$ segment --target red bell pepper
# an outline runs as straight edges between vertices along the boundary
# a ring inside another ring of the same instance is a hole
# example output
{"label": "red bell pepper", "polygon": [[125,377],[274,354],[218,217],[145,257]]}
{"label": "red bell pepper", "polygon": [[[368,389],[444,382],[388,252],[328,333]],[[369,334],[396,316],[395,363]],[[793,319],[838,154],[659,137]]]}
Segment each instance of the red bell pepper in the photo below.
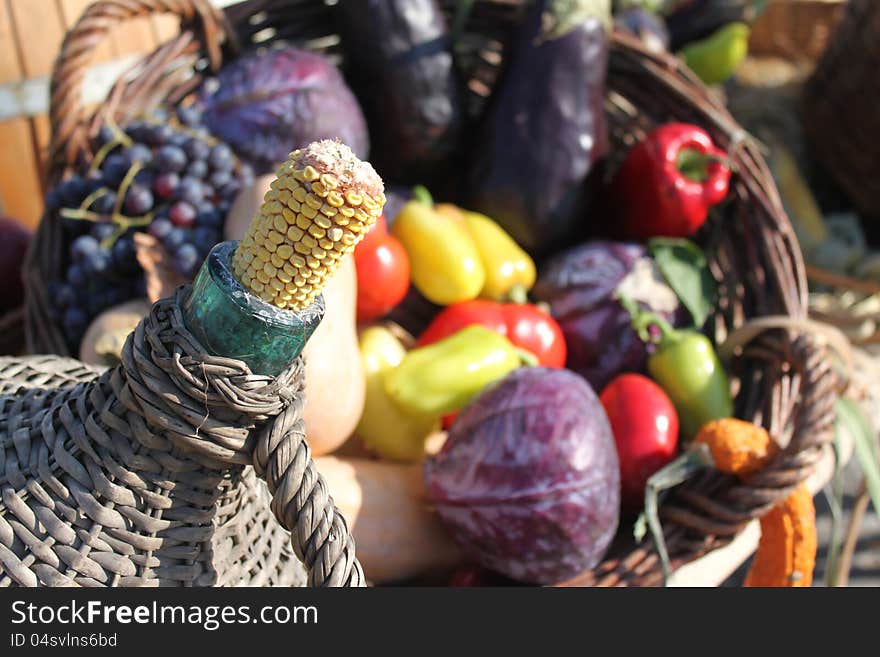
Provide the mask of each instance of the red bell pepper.
{"label": "red bell pepper", "polygon": [[566,357],[566,347],[562,331],[558,324],[546,311],[533,304],[501,303],[494,301],[477,299],[458,303],[448,306],[439,313],[418,339],[418,345],[423,346],[445,338],[470,325],[479,324],[506,337],[515,345],[532,353],[537,359],[539,365],[554,368],[564,368]]}
{"label": "red bell pepper", "polygon": [[401,243],[388,232],[387,224],[383,213],[355,250],[354,257],[357,274],[357,322],[370,322],[385,315],[402,301],[409,288],[410,278],[410,264],[408,256]]}
{"label": "red bell pepper", "polygon": [[630,150],[612,184],[613,198],[622,215],[621,220],[622,238],[636,240],[645,240],[655,237],[687,237],[696,232],[705,222],[710,208],[723,200],[728,192],[731,173],[726,153],[714,145],[710,136],[702,129],[691,124],[672,123],[659,126]]}

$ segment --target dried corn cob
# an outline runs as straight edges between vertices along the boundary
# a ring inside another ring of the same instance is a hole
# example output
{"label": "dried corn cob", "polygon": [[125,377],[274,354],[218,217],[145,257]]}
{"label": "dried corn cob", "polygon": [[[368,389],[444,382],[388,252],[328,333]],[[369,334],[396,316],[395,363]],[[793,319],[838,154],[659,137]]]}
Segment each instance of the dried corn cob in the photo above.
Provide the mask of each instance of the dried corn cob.
{"label": "dried corn cob", "polygon": [[343,255],[351,252],[378,218],[383,209],[385,200],[383,183],[371,165],[358,159],[348,147],[337,141],[323,140],[291,153],[288,161],[279,168],[263,203],[233,257],[233,271],[238,280],[249,290],[277,307],[298,310],[308,307],[320,292],[326,279],[336,270]]}

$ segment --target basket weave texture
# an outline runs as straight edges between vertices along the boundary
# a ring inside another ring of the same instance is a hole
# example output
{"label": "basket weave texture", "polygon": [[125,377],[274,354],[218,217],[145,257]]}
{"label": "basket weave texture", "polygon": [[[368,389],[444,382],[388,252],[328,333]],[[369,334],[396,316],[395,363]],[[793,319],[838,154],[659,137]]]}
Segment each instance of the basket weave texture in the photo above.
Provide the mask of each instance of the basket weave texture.
{"label": "basket weave texture", "polygon": [[805,132],[817,160],[823,165],[823,169],[839,184],[860,211],[872,217],[880,217],[880,162],[875,145],[880,139],[880,113],[877,109],[877,99],[880,95],[880,77],[877,73],[880,62],[880,4],[874,0],[850,0],[840,23],[814,72],[805,85],[803,107]]}
{"label": "basket weave texture", "polygon": [[[719,285],[720,300],[710,331],[718,346],[747,327],[761,326],[728,364],[735,389],[736,416],[759,423],[788,445],[770,465],[745,482],[710,472],[677,488],[660,508],[673,565],[684,564],[729,541],[751,520],[762,516],[808,476],[832,438],[835,379],[824,349],[806,333],[772,327],[774,317],[806,318],[808,289],[799,247],[759,148],[708,89],[672,55],[648,52],[638,41],[623,34],[612,35],[606,102],[613,152],[604,174],[611,176],[626,150],[656,124],[672,121],[694,122],[708,130],[716,144],[729,152],[734,171],[728,201],[716,211],[698,237]],[[177,103],[197,85],[201,74],[245,49],[280,41],[323,52],[341,62],[332,6],[311,0],[248,0],[217,13],[205,0],[106,0],[93,4],[66,39],[53,74],[51,176],[57,180],[71,167],[89,160],[88,138],[109,116],[120,123],[162,101]],[[145,59],[131,74],[119,82],[97,114],[88,114],[78,102],[78,90],[89,51],[118,21],[155,11],[173,11],[182,18],[182,34]],[[504,46],[522,14],[522,0],[476,0],[454,48],[467,86],[468,113],[479,118],[504,60]],[[43,218],[28,263],[27,337],[31,351],[66,353],[59,329],[49,317],[45,296],[46,282],[57,277],[62,259],[61,226]],[[663,577],[653,546],[623,540],[595,570],[566,583],[574,585],[657,585]],[[443,0],[450,19],[459,3]]]}
{"label": "basket weave texture", "polygon": [[253,375],[243,362],[208,355],[183,325],[181,307],[189,288],[181,287],[173,297],[158,302],[125,343],[122,365],[100,372],[71,359],[48,355],[0,361],[0,586],[179,586],[270,585],[359,586],[364,581],[344,519],[338,514],[310,457],[303,419],[303,377],[301,357],[277,378]]}

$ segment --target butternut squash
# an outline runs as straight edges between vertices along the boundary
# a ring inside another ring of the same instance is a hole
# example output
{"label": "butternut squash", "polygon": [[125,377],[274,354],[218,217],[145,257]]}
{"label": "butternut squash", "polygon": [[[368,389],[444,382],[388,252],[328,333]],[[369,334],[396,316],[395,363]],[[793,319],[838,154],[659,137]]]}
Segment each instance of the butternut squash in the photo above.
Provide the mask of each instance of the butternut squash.
{"label": "butternut squash", "polygon": [[79,359],[87,364],[103,366],[113,366],[119,363],[121,351],[127,337],[136,327],[139,321],[149,312],[151,305],[146,299],[136,299],[110,308],[99,314],[92,322],[87,329],[80,344]]}
{"label": "butternut squash", "polygon": [[360,355],[356,330],[356,273],[352,254],[343,258],[338,269],[327,283],[323,293],[326,306],[325,316],[304,348],[306,393],[304,415],[308,440],[314,454],[320,456],[334,451],[352,435],[363,411],[365,399],[365,376]]}
{"label": "butternut squash", "polygon": [[265,195],[275,177],[274,174],[266,174],[255,178],[252,184],[246,187],[239,193],[227,214],[224,224],[224,240],[242,240],[252,220],[259,211]]}
{"label": "butternut squash", "polygon": [[376,584],[391,583],[413,578],[448,578],[455,568],[464,562],[464,558],[444,528],[438,516],[428,507],[420,464],[403,464],[325,456],[316,459],[317,468],[324,478],[336,505],[347,521],[356,543],[356,553],[368,579]]}
{"label": "butternut squash", "polygon": [[[357,282],[353,256],[349,255],[344,257],[339,268],[328,281],[323,293],[326,308],[324,318],[304,348],[306,391],[306,400],[304,412],[308,440],[314,456],[332,453],[352,435],[363,410],[365,395],[365,377],[358,348],[356,315]],[[245,234],[253,217],[257,214],[274,176],[266,175],[258,178],[240,193],[227,216],[224,228],[224,238],[228,240],[240,240]]]}

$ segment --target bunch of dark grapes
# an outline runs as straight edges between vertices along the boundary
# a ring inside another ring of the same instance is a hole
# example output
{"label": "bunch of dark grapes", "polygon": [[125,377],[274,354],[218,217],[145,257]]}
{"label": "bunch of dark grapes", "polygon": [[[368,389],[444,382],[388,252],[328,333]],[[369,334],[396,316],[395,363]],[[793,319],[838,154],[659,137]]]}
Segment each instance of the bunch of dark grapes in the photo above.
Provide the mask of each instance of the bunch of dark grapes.
{"label": "bunch of dark grapes", "polygon": [[253,180],[251,170],[236,159],[228,145],[213,138],[201,124],[201,116],[194,107],[181,107],[171,112],[156,110],[149,118],[132,122],[120,128],[102,127],[92,146],[96,159],[88,171],[73,175],[47,194],[47,210],[60,214],[69,246],[63,280],[54,282],[49,292],[53,312],[74,354],[89,324],[100,312],[119,303],[145,295],[144,274],[137,260],[133,236],[136,231],[151,233],[164,247],[178,272],[191,280],[212,247],[221,240],[225,218],[239,190]]}

